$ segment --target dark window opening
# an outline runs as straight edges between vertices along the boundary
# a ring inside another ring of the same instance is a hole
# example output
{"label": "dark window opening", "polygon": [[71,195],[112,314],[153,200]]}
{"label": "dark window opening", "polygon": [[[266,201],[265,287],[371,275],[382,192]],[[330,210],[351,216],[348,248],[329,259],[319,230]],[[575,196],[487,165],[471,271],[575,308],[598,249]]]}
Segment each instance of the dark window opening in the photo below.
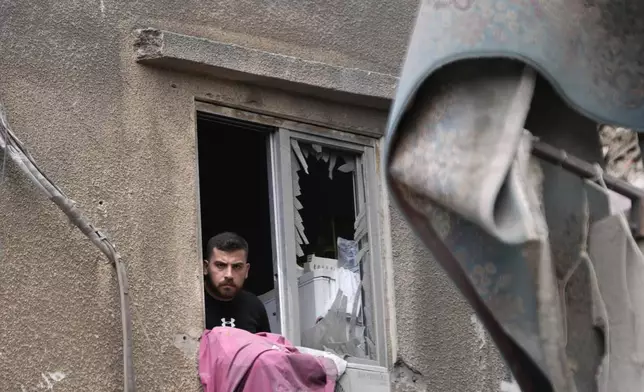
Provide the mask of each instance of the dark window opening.
{"label": "dark window opening", "polygon": [[336,167],[340,167],[346,162],[340,157],[329,171],[331,163],[310,153],[305,159],[308,166],[308,175],[301,169],[298,174],[301,193],[298,198],[303,208],[298,211],[303,221],[304,231],[309,243],[300,245],[305,256],[298,257],[298,262],[300,266],[307,261],[307,256],[312,255],[334,259],[338,259],[337,242],[338,237],[350,240],[354,240],[355,200],[353,187],[354,181],[354,172],[339,172]]}
{"label": "dark window opening", "polygon": [[229,231],[235,232],[244,237],[249,245],[249,262],[251,266],[244,288],[258,296],[274,289],[268,173],[267,146],[269,134],[274,128],[257,125],[224,117],[199,113],[197,125],[201,228],[204,257],[206,257],[206,246],[209,239],[220,232]]}

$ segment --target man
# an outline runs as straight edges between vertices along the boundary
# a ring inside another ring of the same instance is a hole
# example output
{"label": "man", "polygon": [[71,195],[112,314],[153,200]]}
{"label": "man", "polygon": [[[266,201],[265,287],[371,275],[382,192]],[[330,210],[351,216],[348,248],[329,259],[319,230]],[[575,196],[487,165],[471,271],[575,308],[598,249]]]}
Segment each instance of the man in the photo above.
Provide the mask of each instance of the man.
{"label": "man", "polygon": [[265,332],[271,332],[267,314],[264,305],[256,296],[242,288],[249,272],[250,266],[247,261],[248,253],[248,244],[242,237],[234,233],[226,232],[215,236],[208,241],[207,248],[207,257],[204,261],[206,328],[211,330],[215,327],[230,327],[242,329],[252,333]]}

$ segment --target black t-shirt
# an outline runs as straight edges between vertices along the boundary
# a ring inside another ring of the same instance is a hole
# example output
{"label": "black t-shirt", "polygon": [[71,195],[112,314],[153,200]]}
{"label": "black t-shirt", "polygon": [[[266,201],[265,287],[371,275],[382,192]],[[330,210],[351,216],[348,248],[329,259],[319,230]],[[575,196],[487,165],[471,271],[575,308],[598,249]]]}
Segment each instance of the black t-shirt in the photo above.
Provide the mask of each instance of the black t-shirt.
{"label": "black t-shirt", "polygon": [[205,291],[206,329],[212,329],[216,327],[231,327],[241,329],[253,333],[266,332],[270,332],[270,326],[266,310],[262,302],[253,294],[245,290],[241,290],[231,301],[223,301],[215,299]]}

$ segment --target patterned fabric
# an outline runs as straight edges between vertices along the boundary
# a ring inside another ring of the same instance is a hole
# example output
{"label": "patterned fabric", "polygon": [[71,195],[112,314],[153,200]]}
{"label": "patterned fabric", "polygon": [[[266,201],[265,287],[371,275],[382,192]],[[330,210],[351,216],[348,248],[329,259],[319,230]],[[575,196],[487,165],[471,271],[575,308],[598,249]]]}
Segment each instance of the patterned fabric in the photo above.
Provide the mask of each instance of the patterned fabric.
{"label": "patterned fabric", "polygon": [[[384,164],[392,197],[407,220],[471,305],[510,365],[519,385],[526,390],[568,392],[597,390],[597,374],[608,369],[602,365],[607,348],[601,330],[611,322],[596,311],[601,298],[587,250],[589,226],[611,214],[608,192],[553,164],[540,161],[530,154],[531,135],[523,127],[531,103],[530,86],[535,77],[518,63],[508,63],[500,60],[457,63],[438,72],[437,77],[423,87],[398,127],[389,128]],[[580,152],[598,151],[599,147],[591,137],[578,142]],[[595,245],[610,238],[594,238]]]}
{"label": "patterned fabric", "polygon": [[572,106],[601,123],[616,124],[644,131],[644,1],[590,0],[428,0],[422,2],[408,49],[390,119],[391,127],[397,124],[402,114],[421,86],[434,72],[445,65],[459,60],[486,57],[501,57],[517,59],[530,65],[548,79]]}

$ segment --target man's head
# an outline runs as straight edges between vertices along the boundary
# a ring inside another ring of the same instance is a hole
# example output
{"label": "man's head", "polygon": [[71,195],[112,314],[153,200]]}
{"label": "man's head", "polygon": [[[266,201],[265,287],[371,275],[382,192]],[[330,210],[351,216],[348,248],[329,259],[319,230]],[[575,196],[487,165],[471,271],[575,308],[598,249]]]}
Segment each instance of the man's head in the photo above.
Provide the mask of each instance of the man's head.
{"label": "man's head", "polygon": [[248,275],[250,266],[247,262],[248,252],[248,243],[240,236],[234,233],[226,232],[215,236],[208,241],[206,258],[204,261],[204,272],[207,288],[211,294],[222,300],[231,300],[241,289]]}

